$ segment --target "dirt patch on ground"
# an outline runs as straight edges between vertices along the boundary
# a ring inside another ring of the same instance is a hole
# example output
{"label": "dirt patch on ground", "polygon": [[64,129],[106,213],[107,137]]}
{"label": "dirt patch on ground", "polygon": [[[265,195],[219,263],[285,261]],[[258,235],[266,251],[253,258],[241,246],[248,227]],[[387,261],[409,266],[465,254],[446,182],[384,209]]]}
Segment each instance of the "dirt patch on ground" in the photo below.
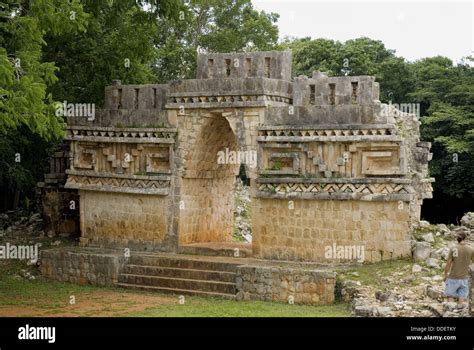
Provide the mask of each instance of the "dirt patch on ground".
{"label": "dirt patch on ground", "polygon": [[178,297],[172,295],[168,296],[139,293],[116,291],[97,291],[89,293],[85,293],[74,295],[75,299],[75,303],[71,305],[69,300],[65,300],[62,304],[48,299],[31,301],[37,305],[0,305],[0,316],[5,317],[76,317],[84,316],[91,317],[125,316],[130,313],[140,312],[152,307],[169,304],[178,304]]}

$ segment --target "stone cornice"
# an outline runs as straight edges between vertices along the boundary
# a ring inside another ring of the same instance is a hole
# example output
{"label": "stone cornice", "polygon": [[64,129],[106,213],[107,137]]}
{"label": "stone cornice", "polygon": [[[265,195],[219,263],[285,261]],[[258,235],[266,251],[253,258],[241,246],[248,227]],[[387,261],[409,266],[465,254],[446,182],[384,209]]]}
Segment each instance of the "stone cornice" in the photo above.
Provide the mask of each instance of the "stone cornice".
{"label": "stone cornice", "polygon": [[257,191],[256,196],[260,198],[289,199],[320,199],[382,201],[409,201],[414,198],[415,192],[410,179],[386,179],[382,178],[376,179],[287,179],[258,179]]}
{"label": "stone cornice", "polygon": [[67,170],[68,178],[65,188],[84,190],[107,192],[113,192],[158,195],[169,195],[170,175],[132,175],[122,174],[100,173],[89,171],[85,171]]}
{"label": "stone cornice", "polygon": [[73,126],[66,127],[65,139],[72,141],[105,142],[130,143],[161,143],[170,144],[174,143],[177,129],[171,128],[137,128],[127,127],[123,128],[109,127],[74,126]]}

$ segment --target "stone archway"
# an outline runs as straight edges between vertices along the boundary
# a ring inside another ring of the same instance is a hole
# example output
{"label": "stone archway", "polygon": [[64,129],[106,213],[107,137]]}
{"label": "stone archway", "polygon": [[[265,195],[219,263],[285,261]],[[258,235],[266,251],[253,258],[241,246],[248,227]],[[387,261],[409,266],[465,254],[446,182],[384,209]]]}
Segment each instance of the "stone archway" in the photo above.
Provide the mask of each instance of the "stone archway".
{"label": "stone archway", "polygon": [[178,237],[178,245],[201,243],[232,242],[232,229],[234,200],[233,193],[235,181],[239,171],[240,164],[233,164],[227,161],[220,164],[218,157],[219,152],[234,151],[238,150],[238,141],[226,118],[220,113],[200,113],[194,116],[191,126],[181,136],[185,145],[182,159],[183,163],[181,180]]}

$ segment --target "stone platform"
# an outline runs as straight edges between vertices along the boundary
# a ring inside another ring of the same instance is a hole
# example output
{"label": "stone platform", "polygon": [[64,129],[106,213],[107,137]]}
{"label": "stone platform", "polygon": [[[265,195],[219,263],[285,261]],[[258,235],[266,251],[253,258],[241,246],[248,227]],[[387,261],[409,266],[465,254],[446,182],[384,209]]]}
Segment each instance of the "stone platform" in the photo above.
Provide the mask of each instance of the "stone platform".
{"label": "stone platform", "polygon": [[122,250],[72,247],[46,250],[41,252],[41,272],[47,278],[65,282],[103,286],[115,286],[132,289],[170,293],[181,295],[194,295],[243,300],[261,300],[300,304],[331,304],[334,300],[335,294],[336,274],[330,266],[321,264],[265,260],[241,257],[192,255],[184,254],[131,252],[128,258]]}
{"label": "stone platform", "polygon": [[178,248],[178,252],[181,254],[189,254],[196,255],[215,256],[242,257],[252,257],[252,243],[228,242],[205,242],[203,243],[195,243],[180,245]]}

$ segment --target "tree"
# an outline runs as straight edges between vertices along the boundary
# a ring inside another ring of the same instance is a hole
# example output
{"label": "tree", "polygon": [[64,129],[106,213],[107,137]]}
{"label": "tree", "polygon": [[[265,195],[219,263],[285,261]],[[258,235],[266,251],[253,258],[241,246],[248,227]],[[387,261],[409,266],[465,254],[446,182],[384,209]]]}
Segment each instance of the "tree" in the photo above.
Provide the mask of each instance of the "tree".
{"label": "tree", "polygon": [[307,38],[297,39],[286,38],[279,47],[282,49],[292,49],[293,55],[293,75],[297,76],[302,75],[311,76],[313,71],[320,71],[325,72],[332,76],[341,74],[340,72],[343,62],[338,62],[338,51],[341,50],[342,44],[337,41],[325,39],[319,39],[311,40],[308,36]]}
{"label": "tree", "polygon": [[160,18],[155,43],[158,49],[156,62],[154,69],[157,80],[164,83],[170,80],[194,77],[197,53],[198,49],[208,52],[232,52],[258,50],[269,50],[277,47],[278,29],[275,23],[279,16],[272,13],[268,14],[256,11],[253,7],[250,0],[191,0],[177,18]]}
{"label": "tree", "polygon": [[391,101],[399,103],[406,102],[407,94],[413,90],[413,79],[408,64],[403,58],[395,56],[395,51],[386,48],[382,42],[363,37],[341,43],[333,40],[321,39],[310,40],[310,38],[296,39],[287,38],[279,47],[293,49],[293,71],[295,76],[302,75],[311,76],[313,71],[322,71],[331,76],[347,75],[351,76],[362,75],[374,75],[381,86],[381,100],[386,102]]}
{"label": "tree", "polygon": [[57,79],[56,75],[57,69],[52,62],[43,61],[42,52],[46,43],[44,39],[47,34],[53,37],[85,30],[88,16],[83,10],[79,1],[43,0],[28,1],[24,0],[9,0],[0,4],[0,156],[0,186],[4,201],[3,206],[9,208],[18,204],[21,193],[27,193],[31,196],[39,174],[43,168],[49,146],[48,141],[56,141],[62,136],[63,121],[54,114],[53,96],[46,91]]}
{"label": "tree", "polygon": [[83,10],[79,1],[43,0],[28,1],[24,0],[10,0],[0,6],[0,133],[4,134],[9,130],[25,125],[43,138],[49,140],[59,136],[62,129],[62,120],[58,119],[53,112],[53,100],[51,95],[47,93],[47,88],[57,80],[56,73],[56,68],[53,63],[42,61],[42,50],[45,44],[44,38],[47,33],[52,36],[84,30],[88,16]]}
{"label": "tree", "polygon": [[437,102],[430,107],[429,115],[423,118],[422,131],[424,139],[433,142],[433,149],[434,157],[430,165],[430,174],[438,179],[435,183],[436,189],[454,197],[460,198],[467,197],[474,198],[474,163],[472,155],[474,152],[474,112],[470,111],[466,108],[453,106],[449,104]]}
{"label": "tree", "polygon": [[[0,187],[5,201],[12,202],[16,206],[20,194],[32,196],[36,182],[42,178],[47,161],[48,151],[62,138],[63,120],[55,114],[55,101],[66,99],[71,102],[79,101],[83,98],[93,102],[95,96],[102,98],[104,86],[110,83],[110,76],[116,76],[123,72],[130,81],[143,81],[146,75],[151,76],[151,61],[155,59],[152,35],[144,30],[152,30],[157,16],[172,14],[178,3],[171,0],[125,0],[119,1],[107,0],[69,0],[9,0],[0,3],[0,135]],[[131,70],[122,69],[109,58],[115,58],[114,53],[118,52],[116,63],[124,56],[131,58]],[[146,39],[141,41],[130,37],[130,32]],[[140,64],[141,54],[146,62],[146,69]],[[5,203],[4,207],[11,208],[11,203]],[[133,59],[139,57],[137,65]]]}
{"label": "tree", "polygon": [[152,66],[157,57],[157,50],[154,43],[154,34],[158,29],[160,16],[177,17],[182,6],[179,2],[171,0],[162,1],[152,0],[148,1],[124,0],[82,0],[84,9],[89,15],[86,31],[79,33],[71,33],[58,37],[48,36],[46,40],[48,44],[44,51],[45,59],[54,61],[59,70],[57,74],[59,80],[51,89],[53,96],[60,101],[66,100],[73,103],[95,103],[99,105],[103,103],[105,85],[109,85],[113,79],[120,79],[125,84],[140,84],[149,83],[154,81]]}

